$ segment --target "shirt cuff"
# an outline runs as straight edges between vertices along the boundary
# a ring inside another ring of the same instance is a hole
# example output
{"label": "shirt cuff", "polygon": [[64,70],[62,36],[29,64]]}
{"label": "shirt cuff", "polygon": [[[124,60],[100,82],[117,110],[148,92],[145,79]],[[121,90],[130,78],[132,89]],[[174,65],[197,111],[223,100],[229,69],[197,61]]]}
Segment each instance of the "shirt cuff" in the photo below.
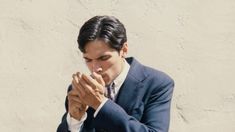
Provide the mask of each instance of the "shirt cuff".
{"label": "shirt cuff", "polygon": [[94,114],[94,118],[95,118],[100,110],[103,106],[108,100],[108,98],[105,98],[101,103],[97,109],[96,110]]}
{"label": "shirt cuff", "polygon": [[84,114],[80,120],[76,120],[75,118],[71,117],[69,113],[68,113],[66,118],[68,126],[69,131],[74,132],[79,132],[83,124],[87,117],[87,113]]}

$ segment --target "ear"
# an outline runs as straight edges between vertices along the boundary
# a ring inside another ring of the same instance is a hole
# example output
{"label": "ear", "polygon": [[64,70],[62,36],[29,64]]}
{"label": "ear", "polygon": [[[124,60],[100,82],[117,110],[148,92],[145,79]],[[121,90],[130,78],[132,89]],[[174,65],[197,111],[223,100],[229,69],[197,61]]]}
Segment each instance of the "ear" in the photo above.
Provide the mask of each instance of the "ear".
{"label": "ear", "polygon": [[120,54],[122,58],[125,58],[128,52],[128,45],[126,41],[123,45],[121,51],[120,49]]}

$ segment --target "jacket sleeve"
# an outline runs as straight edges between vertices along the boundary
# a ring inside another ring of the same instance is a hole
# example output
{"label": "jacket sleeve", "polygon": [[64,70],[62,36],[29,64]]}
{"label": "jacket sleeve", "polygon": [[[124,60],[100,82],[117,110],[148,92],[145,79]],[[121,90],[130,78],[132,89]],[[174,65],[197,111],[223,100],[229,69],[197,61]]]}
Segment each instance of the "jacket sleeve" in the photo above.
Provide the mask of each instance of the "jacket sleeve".
{"label": "jacket sleeve", "polygon": [[140,120],[138,120],[134,117],[126,113],[120,106],[109,100],[105,104],[99,112],[97,116],[94,120],[94,124],[96,128],[101,129],[106,128],[104,129],[108,129],[105,131],[120,132],[168,132],[170,119],[170,109],[172,94],[173,92],[174,82],[173,80],[168,78],[158,85],[157,86],[155,85],[143,107],[143,112]]}
{"label": "jacket sleeve", "polygon": [[[68,113],[68,100],[66,95],[65,103],[65,107],[66,111],[62,118],[61,122],[58,127],[57,130],[57,132],[71,132],[68,130],[68,126],[66,118]],[[69,92],[72,88],[72,86],[70,85],[67,92]]]}
{"label": "jacket sleeve", "polygon": [[65,113],[62,118],[62,120],[57,129],[57,132],[71,132],[68,130],[68,126],[66,118],[67,114],[68,113]]}

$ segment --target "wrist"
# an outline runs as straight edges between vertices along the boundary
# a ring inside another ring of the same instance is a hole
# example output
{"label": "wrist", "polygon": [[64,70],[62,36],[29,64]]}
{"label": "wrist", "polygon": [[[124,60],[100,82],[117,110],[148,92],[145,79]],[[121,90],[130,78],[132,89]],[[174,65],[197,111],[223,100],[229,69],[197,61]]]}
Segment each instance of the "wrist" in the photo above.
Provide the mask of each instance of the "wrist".
{"label": "wrist", "polygon": [[103,97],[96,102],[92,107],[94,110],[98,110],[96,109],[99,108],[99,107],[102,103],[103,102],[106,100],[107,100],[107,98],[103,96]]}
{"label": "wrist", "polygon": [[85,114],[86,113],[82,114],[81,114],[77,116],[72,116],[74,115],[70,114],[70,117],[77,120],[78,121],[82,120],[81,119]]}
{"label": "wrist", "polygon": [[94,119],[104,105],[108,100],[108,98],[104,98],[103,102],[99,105],[99,107],[95,110],[94,117]]}

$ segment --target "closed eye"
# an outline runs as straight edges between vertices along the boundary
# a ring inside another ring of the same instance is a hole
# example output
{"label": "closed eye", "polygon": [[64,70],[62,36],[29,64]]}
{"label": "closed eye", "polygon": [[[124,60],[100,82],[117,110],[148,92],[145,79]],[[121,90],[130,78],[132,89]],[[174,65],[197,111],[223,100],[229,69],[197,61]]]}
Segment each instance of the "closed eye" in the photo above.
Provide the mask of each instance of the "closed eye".
{"label": "closed eye", "polygon": [[109,55],[105,55],[98,58],[98,59],[102,61],[104,61],[108,60],[111,56]]}
{"label": "closed eye", "polygon": [[92,60],[88,58],[84,57],[86,63],[87,62],[91,62]]}

